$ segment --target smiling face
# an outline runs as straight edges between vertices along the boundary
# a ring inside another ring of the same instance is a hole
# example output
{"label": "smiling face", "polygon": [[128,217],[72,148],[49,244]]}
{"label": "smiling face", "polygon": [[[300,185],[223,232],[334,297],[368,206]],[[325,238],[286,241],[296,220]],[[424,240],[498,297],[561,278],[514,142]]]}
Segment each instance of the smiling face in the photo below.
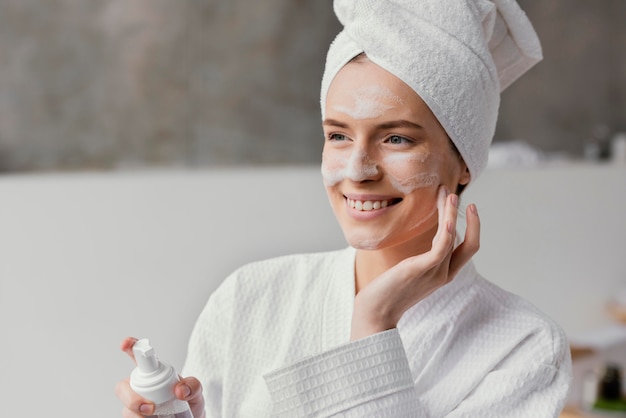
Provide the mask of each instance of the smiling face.
{"label": "smiling face", "polygon": [[325,138],[322,165],[322,175],[332,208],[350,245],[358,249],[375,250],[408,243],[417,249],[430,244],[437,227],[437,192],[440,185],[445,185],[453,192],[459,184],[468,184],[470,177],[465,165],[454,149],[444,130],[425,103],[410,87],[393,75],[365,58],[352,61],[341,69],[331,84],[326,99],[325,119],[323,123]]}

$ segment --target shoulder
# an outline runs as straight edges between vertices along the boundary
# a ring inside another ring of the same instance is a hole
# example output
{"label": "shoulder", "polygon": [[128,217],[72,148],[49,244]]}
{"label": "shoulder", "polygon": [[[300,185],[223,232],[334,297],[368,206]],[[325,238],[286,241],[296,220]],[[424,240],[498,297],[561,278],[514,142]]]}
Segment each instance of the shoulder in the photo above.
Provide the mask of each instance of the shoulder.
{"label": "shoulder", "polygon": [[505,290],[480,276],[476,276],[473,292],[482,308],[481,316],[488,318],[488,324],[500,334],[508,337],[513,341],[517,340],[516,349],[533,356],[534,359],[544,364],[557,366],[566,359],[569,348],[568,340],[564,331],[554,320],[527,300],[515,294]]}
{"label": "shoulder", "polygon": [[558,366],[562,361],[566,361],[569,350],[569,345],[564,332],[554,320],[523,298],[501,288],[485,279],[469,263],[452,282],[437,291],[406,313],[400,325],[403,337],[412,354],[427,351],[447,353],[443,357],[465,358],[477,367],[490,369],[496,364],[512,361],[518,364],[531,361],[551,366]]}
{"label": "shoulder", "polygon": [[325,280],[331,277],[338,270],[344,269],[353,264],[354,254],[351,248],[325,252],[286,255],[248,263],[239,268],[229,275],[210,298],[229,302],[235,299],[239,302],[249,299],[254,300],[267,296],[276,300],[282,295],[290,295],[294,298],[297,294],[310,292],[324,285]]}
{"label": "shoulder", "polygon": [[518,328],[531,328],[538,327],[558,331],[562,330],[556,322],[530,302],[520,296],[506,290],[487,280],[478,274],[473,287],[473,293],[480,301],[486,310],[496,312],[502,317],[507,319],[509,325]]}
{"label": "shoulder", "polygon": [[[333,251],[301,254],[295,254],[282,256],[249,263],[234,271],[224,282],[225,285],[242,285],[249,286],[260,285],[264,286],[271,285],[277,281],[282,285],[296,284],[311,275],[321,271],[333,271],[349,260],[351,256],[351,248]],[[287,282],[281,279],[288,278],[293,279]]]}
{"label": "shoulder", "polygon": [[257,278],[264,277],[263,273],[284,272],[293,270],[298,271],[306,271],[318,268],[332,267],[334,263],[340,261],[349,255],[351,249],[342,249],[333,251],[312,253],[296,254],[286,255],[249,263],[239,268],[229,277],[239,278],[253,276]]}
{"label": "shoulder", "polygon": [[223,345],[230,346],[231,354],[236,355],[253,341],[257,345],[276,348],[280,341],[285,342],[304,332],[316,329],[315,325],[319,322],[319,310],[329,285],[333,279],[337,277],[342,266],[352,265],[350,249],[330,252],[288,255],[249,263],[234,271],[209,298],[196,323],[197,334],[202,337],[197,340],[205,341],[209,339],[206,335],[218,336]]}

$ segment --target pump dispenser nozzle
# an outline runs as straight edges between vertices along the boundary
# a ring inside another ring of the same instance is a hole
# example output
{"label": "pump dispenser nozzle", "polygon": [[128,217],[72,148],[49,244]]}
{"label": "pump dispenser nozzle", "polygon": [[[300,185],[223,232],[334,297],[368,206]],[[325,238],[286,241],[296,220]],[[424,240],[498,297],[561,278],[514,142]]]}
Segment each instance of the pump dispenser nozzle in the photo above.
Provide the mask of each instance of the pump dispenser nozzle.
{"label": "pump dispenser nozzle", "polygon": [[136,360],[137,366],[131,374],[130,384],[132,389],[137,393],[158,404],[168,401],[174,397],[173,388],[178,381],[178,377],[172,366],[158,360],[154,349],[150,344],[149,339],[141,339],[135,343],[132,350]]}
{"label": "pump dispenser nozzle", "polygon": [[193,418],[188,403],[176,398],[174,392],[174,387],[179,380],[178,376],[173,367],[159,360],[154,349],[151,345],[148,339],[140,339],[134,343],[132,350],[137,364],[137,366],[130,375],[130,385],[133,391],[156,404],[153,418]]}
{"label": "pump dispenser nozzle", "polygon": [[136,342],[133,347],[133,353],[135,357],[137,363],[137,367],[144,373],[151,373],[158,369],[159,365],[158,359],[157,359],[154,348],[150,344],[148,339],[141,339]]}

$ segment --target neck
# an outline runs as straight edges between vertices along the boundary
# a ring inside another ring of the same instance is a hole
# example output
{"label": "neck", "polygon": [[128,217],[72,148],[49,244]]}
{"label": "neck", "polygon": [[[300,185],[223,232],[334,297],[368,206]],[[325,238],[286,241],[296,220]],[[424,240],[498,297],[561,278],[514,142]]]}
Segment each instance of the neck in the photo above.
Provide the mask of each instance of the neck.
{"label": "neck", "polygon": [[404,259],[424,253],[430,250],[432,245],[432,240],[436,232],[436,225],[433,230],[420,236],[415,239],[395,245],[375,250],[366,250],[358,249],[356,254],[355,265],[355,288],[357,293],[380,275],[394,266]]}

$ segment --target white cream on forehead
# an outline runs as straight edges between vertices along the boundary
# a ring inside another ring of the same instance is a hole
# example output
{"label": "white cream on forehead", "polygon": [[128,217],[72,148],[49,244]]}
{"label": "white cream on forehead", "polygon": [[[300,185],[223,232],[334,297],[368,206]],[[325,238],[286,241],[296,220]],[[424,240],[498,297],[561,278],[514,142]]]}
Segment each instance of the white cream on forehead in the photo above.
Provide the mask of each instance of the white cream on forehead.
{"label": "white cream on forehead", "polygon": [[367,85],[350,91],[349,95],[353,100],[351,106],[336,104],[332,107],[336,111],[346,114],[356,120],[376,118],[383,115],[384,113],[393,108],[398,104],[403,104],[403,100],[392,92],[387,88],[379,85]]}

